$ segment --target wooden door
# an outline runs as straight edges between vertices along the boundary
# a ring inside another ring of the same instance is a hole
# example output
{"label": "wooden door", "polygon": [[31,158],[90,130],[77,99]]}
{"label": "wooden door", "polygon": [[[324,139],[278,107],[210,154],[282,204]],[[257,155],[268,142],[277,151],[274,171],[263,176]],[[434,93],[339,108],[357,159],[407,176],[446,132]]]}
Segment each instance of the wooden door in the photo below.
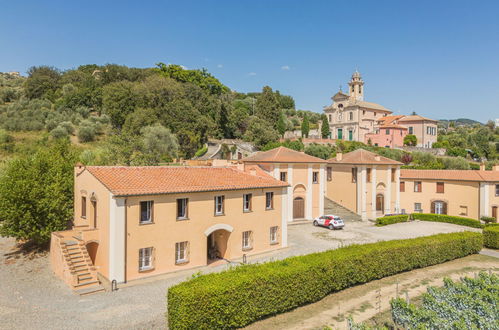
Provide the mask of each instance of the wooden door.
{"label": "wooden door", "polygon": [[298,197],[294,199],[293,204],[293,218],[296,219],[303,218],[305,217],[304,210],[305,212],[304,207],[305,209],[304,199],[300,197]]}
{"label": "wooden door", "polygon": [[378,194],[376,197],[376,211],[380,211],[383,212],[384,210],[384,195],[382,194]]}
{"label": "wooden door", "polygon": [[496,219],[497,221],[497,212],[498,208],[497,206],[493,206],[492,209],[492,217]]}

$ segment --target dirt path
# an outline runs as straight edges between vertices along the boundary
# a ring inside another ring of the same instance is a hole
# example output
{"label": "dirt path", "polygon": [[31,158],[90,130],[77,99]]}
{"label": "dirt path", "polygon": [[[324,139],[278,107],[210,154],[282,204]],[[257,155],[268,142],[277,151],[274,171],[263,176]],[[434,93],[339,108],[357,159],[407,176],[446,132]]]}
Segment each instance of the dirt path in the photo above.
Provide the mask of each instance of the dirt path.
{"label": "dirt path", "polygon": [[352,315],[355,322],[362,322],[371,318],[377,314],[378,310],[382,312],[390,309],[389,301],[397,295],[397,286],[399,296],[413,298],[419,296],[426,291],[427,285],[439,286],[443,284],[443,278],[448,277],[455,279],[465,276],[473,276],[480,270],[499,272],[499,259],[482,255],[474,255],[468,257],[429,267],[399,274],[340,291],[326,297],[318,302],[301,307],[286,313],[257,322],[247,327],[247,329],[321,329],[326,325],[336,329],[347,329],[347,316]]}

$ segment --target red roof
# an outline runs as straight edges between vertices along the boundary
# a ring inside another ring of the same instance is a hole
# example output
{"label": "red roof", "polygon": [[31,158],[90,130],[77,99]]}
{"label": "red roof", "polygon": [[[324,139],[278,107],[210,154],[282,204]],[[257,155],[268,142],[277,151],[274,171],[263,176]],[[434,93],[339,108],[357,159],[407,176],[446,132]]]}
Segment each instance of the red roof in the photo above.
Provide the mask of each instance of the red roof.
{"label": "red roof", "polygon": [[281,146],[264,152],[259,152],[253,155],[242,160],[244,162],[269,163],[326,163],[326,160],[321,159],[316,157]]}
{"label": "red roof", "polygon": [[342,156],[341,160],[338,160],[338,157],[329,159],[328,162],[334,164],[346,164],[369,165],[403,165],[403,163],[394,160],[389,158],[378,155],[372,152],[368,151],[364,149],[359,149],[343,155]]}
{"label": "red roof", "polygon": [[401,169],[400,179],[416,179],[439,180],[466,181],[495,182],[499,181],[499,171],[492,171],[470,170],[427,170],[405,169]]}
{"label": "red roof", "polygon": [[279,187],[288,187],[287,183],[275,179],[260,169],[242,171],[236,168],[228,167],[191,167],[157,166],[130,167],[122,166],[89,166],[85,168],[116,196],[144,195],[212,191],[234,190]]}

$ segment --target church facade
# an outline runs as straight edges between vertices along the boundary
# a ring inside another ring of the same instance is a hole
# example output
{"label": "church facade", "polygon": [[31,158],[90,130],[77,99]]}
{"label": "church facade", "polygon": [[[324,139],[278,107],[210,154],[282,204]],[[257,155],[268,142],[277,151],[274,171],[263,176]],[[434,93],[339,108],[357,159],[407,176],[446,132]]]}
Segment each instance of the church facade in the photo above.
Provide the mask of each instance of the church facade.
{"label": "church facade", "polygon": [[403,138],[408,134],[414,134],[417,138],[417,146],[429,148],[437,139],[437,122],[433,120],[416,115],[406,116],[391,116],[393,112],[379,104],[368,102],[364,100],[364,82],[359,72],[355,71],[348,84],[348,94],[343,92],[341,89],[332,97],[332,104],[324,108],[324,112],[328,118],[332,139],[351,141],[356,141],[391,148],[403,146]]}

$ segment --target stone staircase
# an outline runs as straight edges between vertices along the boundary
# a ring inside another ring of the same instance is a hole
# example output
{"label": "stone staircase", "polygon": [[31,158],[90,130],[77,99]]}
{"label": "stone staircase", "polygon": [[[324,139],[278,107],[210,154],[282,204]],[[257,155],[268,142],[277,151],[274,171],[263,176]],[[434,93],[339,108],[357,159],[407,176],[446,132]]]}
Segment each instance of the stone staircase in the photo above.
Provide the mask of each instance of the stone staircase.
{"label": "stone staircase", "polygon": [[342,219],[345,221],[362,221],[361,216],[357,214],[337,203],[325,197],[324,208],[324,213],[327,214],[332,214],[337,215]]}
{"label": "stone staircase", "polygon": [[61,251],[67,267],[71,275],[69,284],[75,293],[81,295],[85,295],[104,291],[104,287],[100,283],[98,279],[97,274],[84,243],[80,238],[74,236],[60,241],[59,246],[60,244]]}

